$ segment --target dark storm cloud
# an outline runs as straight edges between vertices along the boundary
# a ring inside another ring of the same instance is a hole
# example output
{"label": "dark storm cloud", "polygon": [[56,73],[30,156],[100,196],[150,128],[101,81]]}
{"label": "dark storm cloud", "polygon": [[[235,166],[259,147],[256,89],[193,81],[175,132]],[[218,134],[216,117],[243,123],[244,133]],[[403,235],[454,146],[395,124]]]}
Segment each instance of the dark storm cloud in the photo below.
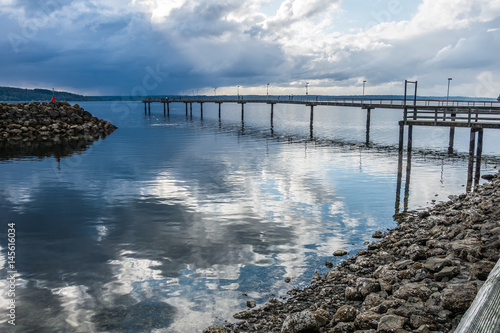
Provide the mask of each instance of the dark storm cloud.
{"label": "dark storm cloud", "polygon": [[[258,10],[267,3],[262,0],[239,1],[233,0],[173,0],[168,2],[153,0],[104,0],[100,1],[82,0],[0,0],[0,46],[0,85],[17,86],[51,85],[79,92],[91,91],[104,94],[131,94],[137,85],[149,94],[177,93],[183,90],[237,85],[258,86],[270,81],[285,88],[316,80],[316,85],[343,87],[349,90],[364,79],[373,85],[388,86],[408,78],[425,78],[432,86],[453,73],[470,81],[485,71],[494,77],[500,76],[498,58],[500,7],[492,0],[474,4],[459,4],[450,0],[421,0],[416,13],[404,13],[405,20],[392,13],[388,2],[381,0],[376,7],[375,16],[385,18],[366,27],[343,27],[342,32],[335,32],[336,18],[345,14],[344,23],[365,10],[364,17],[370,17],[369,8],[350,9],[349,13],[342,12],[343,1],[317,0],[272,0],[276,10],[268,16]],[[154,77],[155,85],[147,80]]]}

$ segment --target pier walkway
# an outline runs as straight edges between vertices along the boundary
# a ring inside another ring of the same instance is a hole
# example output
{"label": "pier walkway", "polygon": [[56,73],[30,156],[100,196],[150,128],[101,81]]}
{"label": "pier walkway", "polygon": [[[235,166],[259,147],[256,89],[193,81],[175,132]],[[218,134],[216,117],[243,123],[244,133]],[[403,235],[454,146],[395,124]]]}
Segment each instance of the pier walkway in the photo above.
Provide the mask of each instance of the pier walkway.
{"label": "pier walkway", "polygon": [[172,103],[237,103],[241,104],[250,103],[281,104],[296,104],[320,106],[344,106],[375,109],[373,108],[403,109],[406,107],[413,107],[417,106],[419,110],[433,110],[437,108],[451,109],[456,108],[462,109],[467,108],[486,110],[496,110],[500,111],[500,102],[496,101],[482,101],[448,100],[422,99],[415,100],[393,99],[336,97],[322,96],[241,96],[187,96],[163,98],[147,98],[142,100],[146,107],[153,103],[163,103],[167,104]]}
{"label": "pier walkway", "polygon": [[[274,105],[279,104],[295,104],[310,107],[310,134],[313,139],[313,123],[314,107],[321,106],[330,106],[353,107],[366,109],[366,144],[369,146],[371,110],[376,109],[394,109],[403,110],[402,119],[399,123],[398,193],[401,187],[402,175],[405,126],[408,128],[407,139],[406,179],[407,193],[410,176],[413,126],[435,126],[446,127],[450,128],[448,152],[452,155],[456,127],[470,128],[469,164],[468,173],[467,190],[471,189],[473,182],[477,185],[479,182],[483,140],[483,128],[500,129],[500,101],[416,99],[416,89],[411,99],[407,99],[406,88],[408,83],[417,83],[408,81],[405,84],[405,97],[392,99],[376,98],[313,96],[213,96],[186,96],[162,98],[151,98],[143,99],[145,113],[151,113],[151,103],[162,103],[164,114],[170,113],[170,103],[185,103],[186,116],[188,116],[188,105],[192,117],[193,103],[199,103],[201,115],[203,119],[203,103],[218,103],[219,121],[221,118],[221,104],[226,103],[234,103],[241,104],[241,113],[242,125],[244,121],[244,106],[248,103],[264,103],[270,105],[270,112],[271,132],[273,131]],[[477,165],[474,173],[474,164]]]}

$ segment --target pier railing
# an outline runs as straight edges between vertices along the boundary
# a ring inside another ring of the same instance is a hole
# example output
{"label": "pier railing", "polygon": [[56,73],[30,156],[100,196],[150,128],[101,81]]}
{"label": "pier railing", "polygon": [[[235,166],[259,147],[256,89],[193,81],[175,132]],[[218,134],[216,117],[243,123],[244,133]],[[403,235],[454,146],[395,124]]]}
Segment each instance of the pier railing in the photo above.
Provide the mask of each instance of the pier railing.
{"label": "pier railing", "polygon": [[144,103],[158,102],[163,103],[177,102],[192,103],[260,103],[276,104],[278,103],[293,104],[335,105],[340,106],[366,107],[377,108],[394,108],[403,109],[404,107],[435,108],[479,108],[483,109],[487,108],[500,110],[500,101],[443,100],[425,99],[410,100],[383,98],[342,97],[314,96],[294,96],[290,95],[270,96],[241,96],[185,96],[162,98],[155,98],[143,99]]}
{"label": "pier railing", "polygon": [[417,125],[459,127],[475,127],[500,128],[500,110],[469,107],[442,108],[436,107],[432,110],[419,108],[412,105],[411,107],[405,109],[404,116],[404,124],[409,125]]}

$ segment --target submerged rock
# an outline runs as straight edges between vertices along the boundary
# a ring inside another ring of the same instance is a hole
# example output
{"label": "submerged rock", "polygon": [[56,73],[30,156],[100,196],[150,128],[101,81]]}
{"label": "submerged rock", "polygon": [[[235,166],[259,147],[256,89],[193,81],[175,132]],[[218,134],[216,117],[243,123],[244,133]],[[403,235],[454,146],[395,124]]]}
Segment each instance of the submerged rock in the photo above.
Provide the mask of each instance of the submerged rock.
{"label": "submerged rock", "polygon": [[335,256],[344,256],[348,254],[348,252],[344,250],[338,249],[340,250],[336,250],[333,254]]}

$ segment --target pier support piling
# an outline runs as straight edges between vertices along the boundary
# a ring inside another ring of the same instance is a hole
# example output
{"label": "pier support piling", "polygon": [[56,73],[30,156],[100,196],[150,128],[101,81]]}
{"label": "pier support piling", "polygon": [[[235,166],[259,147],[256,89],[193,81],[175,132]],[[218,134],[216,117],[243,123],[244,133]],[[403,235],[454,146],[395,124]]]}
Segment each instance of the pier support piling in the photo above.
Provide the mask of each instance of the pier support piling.
{"label": "pier support piling", "polygon": [[[450,127],[449,136],[449,142],[448,153],[451,154],[453,153],[455,131],[455,127],[453,126]],[[456,116],[456,112],[452,112],[450,117],[451,119],[451,121],[455,121]]]}
{"label": "pier support piling", "polygon": [[400,203],[401,192],[402,178],[403,156],[404,133],[404,125],[400,122],[399,129],[399,136],[398,157],[398,164],[397,185],[396,194],[395,213],[399,215]]}
{"label": "pier support piling", "polygon": [[271,103],[271,111],[270,118],[271,132],[271,136],[275,135],[274,134],[274,126],[273,122],[274,114],[274,103]]}
{"label": "pier support piling", "polygon": [[370,136],[370,132],[371,116],[371,112],[372,108],[368,107],[365,109],[367,110],[366,127],[366,144],[367,148],[369,146]]}
{"label": "pier support piling", "polygon": [[409,198],[410,181],[411,173],[412,148],[412,138],[413,126],[409,124],[408,129],[408,134],[407,151],[406,178],[405,183],[404,204],[404,209],[405,213],[408,210]]}
{"label": "pier support piling", "polygon": [[483,135],[483,129],[481,128],[476,131],[478,132],[477,139],[477,140],[476,162],[474,184],[475,188],[479,185],[480,177],[481,160],[482,156]]}
{"label": "pier support piling", "polygon": [[466,191],[468,192],[471,190],[473,179],[474,158],[475,142],[475,134],[476,130],[475,128],[471,128],[470,135],[469,151],[468,168],[468,174]]}
{"label": "pier support piling", "polygon": [[310,106],[311,110],[310,108],[310,138],[312,141],[313,137],[313,127],[314,111],[314,106],[312,103]]}

